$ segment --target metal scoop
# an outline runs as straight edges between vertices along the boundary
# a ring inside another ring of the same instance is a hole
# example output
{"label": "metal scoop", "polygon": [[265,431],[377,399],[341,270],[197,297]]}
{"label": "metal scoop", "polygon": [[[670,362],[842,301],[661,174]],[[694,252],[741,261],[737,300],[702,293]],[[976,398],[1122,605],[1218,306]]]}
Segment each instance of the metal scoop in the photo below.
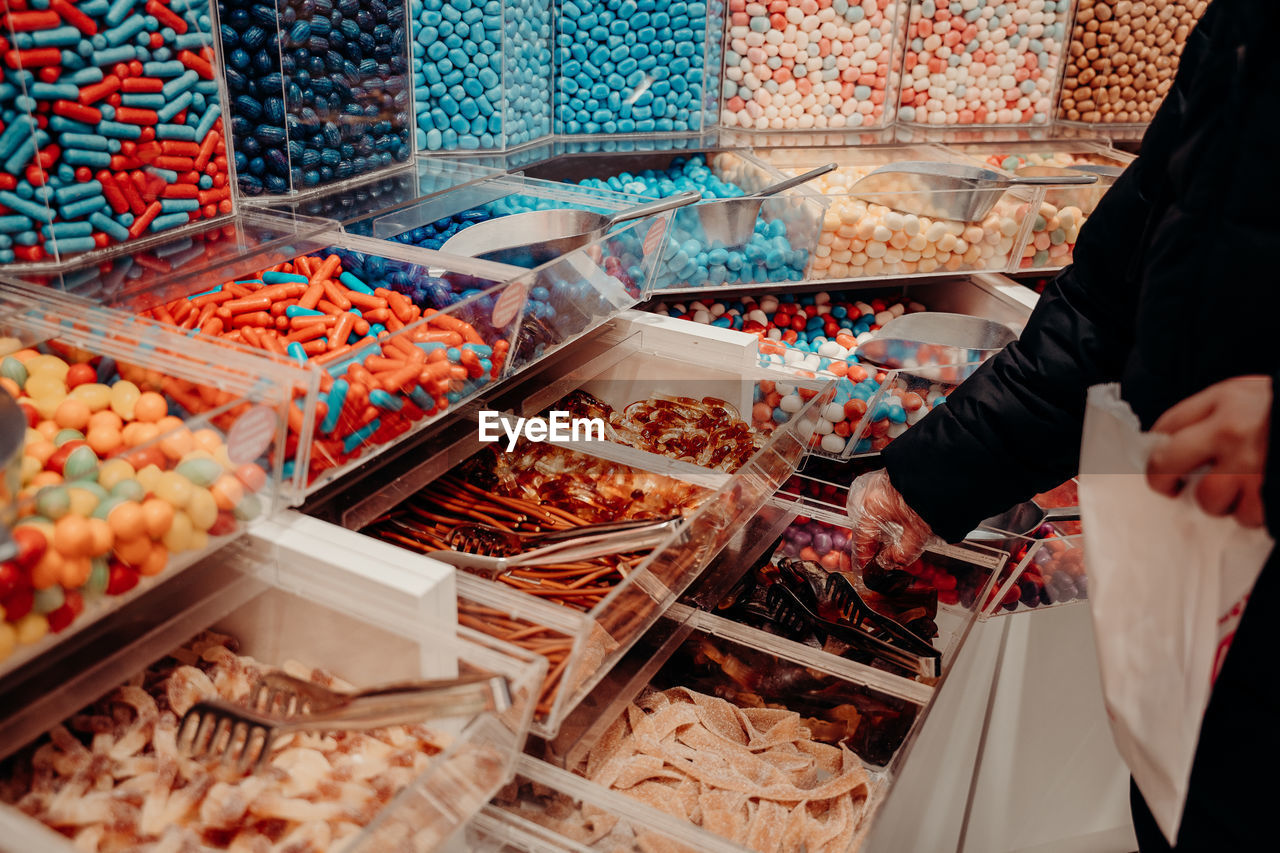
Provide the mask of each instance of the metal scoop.
{"label": "metal scoop", "polygon": [[1014,186],[1067,185],[1095,184],[1099,177],[1095,174],[1070,174],[1008,178],[992,170],[970,165],[924,161],[909,161],[879,167],[856,182],[850,190],[852,194],[905,213],[933,218],[966,221],[979,221],[987,215],[1007,189]]}
{"label": "metal scoop", "polygon": [[1015,506],[1004,512],[980,522],[980,526],[964,537],[968,540],[991,541],[1000,541],[1008,539],[1010,534],[1020,537],[1030,536],[1044,524],[1059,521],[1080,521],[1079,507],[1063,507],[1044,509],[1033,501],[1026,501]]}
{"label": "metal scoop", "polygon": [[919,312],[901,316],[888,322],[877,332],[877,336],[857,347],[855,353],[859,360],[886,369],[908,369],[918,373],[921,368],[964,365],[978,365],[1018,338],[1008,326],[984,318],[944,312]]}
{"label": "metal scoop", "polygon": [[441,246],[442,252],[487,259],[524,267],[541,265],[594,241],[618,224],[650,216],[699,201],[702,197],[699,192],[690,191],[609,214],[565,208],[524,212],[481,222],[458,232]]}
{"label": "metal scoop", "polygon": [[811,181],[836,169],[837,163],[831,163],[768,186],[758,191],[742,197],[709,201],[692,208],[697,213],[704,235],[709,243],[721,243],[725,247],[742,245],[750,241],[764,200],[768,197]]}

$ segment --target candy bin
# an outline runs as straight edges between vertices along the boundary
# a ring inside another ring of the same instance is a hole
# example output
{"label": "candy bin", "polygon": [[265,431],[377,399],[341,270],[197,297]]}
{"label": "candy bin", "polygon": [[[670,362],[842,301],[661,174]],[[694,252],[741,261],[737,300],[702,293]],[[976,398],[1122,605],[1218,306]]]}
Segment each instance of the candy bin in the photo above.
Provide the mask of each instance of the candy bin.
{"label": "candy bin", "polygon": [[988,126],[1043,127],[1050,123],[1065,45],[1066,30],[1073,4],[1072,0],[1011,0],[999,4],[990,0],[913,0],[910,11],[898,118],[901,122],[939,129]]}
{"label": "candy bin", "polygon": [[506,0],[502,2],[474,2],[470,0],[409,0],[413,40],[412,57],[416,121],[415,148],[419,151],[472,151],[513,148],[551,136],[552,130],[552,0]]}
{"label": "candy bin", "polygon": [[952,149],[982,161],[985,166],[1010,172],[1026,169],[1034,171],[1040,167],[1066,169],[1076,166],[1103,167],[1107,173],[1100,173],[1096,184],[1077,187],[1048,187],[1039,202],[1027,240],[1012,271],[1047,271],[1059,269],[1071,263],[1074,245],[1080,229],[1118,175],[1133,159],[1131,155],[1091,142],[1024,143],[951,145]]}
{"label": "candy bin", "polygon": [[1000,615],[1006,612],[1020,612],[1086,600],[1088,596],[1088,579],[1085,571],[1082,530],[1079,521],[1054,521],[1043,524],[1028,535],[1004,534],[995,540],[1010,553],[1009,563],[987,598],[983,610],[984,616]]}
{"label": "candy bin", "polygon": [[[672,215],[671,228],[664,245],[662,263],[653,280],[652,289],[696,289],[761,282],[801,282],[819,235],[825,201],[802,187],[764,199],[747,241],[726,244],[707,235],[698,205],[676,210]],[[782,180],[782,175],[745,152],[735,151],[675,156],[651,153],[626,157],[567,157],[529,170],[530,174],[650,198],[664,198],[684,191],[699,191],[707,205],[718,199],[739,198]]]}
{"label": "candy bin", "polygon": [[708,2],[678,0],[624,0],[620,3],[598,4],[583,0],[555,0],[555,132],[567,136],[647,135],[697,132],[715,123],[716,113],[708,86],[719,69],[720,15],[711,16]]}
{"label": "candy bin", "polygon": [[[165,844],[205,850],[295,844],[314,850],[437,850],[510,779],[527,731],[532,698],[543,673],[541,659],[450,627],[403,618],[427,608],[432,590],[391,581],[383,568],[355,547],[313,543],[288,549],[259,541],[233,544],[174,581],[164,610],[137,610],[136,620],[79,670],[60,670],[56,687],[33,693],[15,719],[6,718],[5,761],[0,776],[0,827],[9,846],[44,851],[139,849]],[[247,708],[251,689],[283,674],[340,692],[407,681],[469,679],[496,698],[487,707],[473,701],[378,729],[281,734],[267,748],[263,769],[246,771],[221,761],[219,753],[194,757],[186,750],[180,720],[197,702],[215,698]],[[66,757],[51,774],[32,770],[53,754]],[[71,797],[87,774],[97,778],[92,791]],[[151,776],[157,761],[169,761],[176,770]]]}
{"label": "candy bin", "polygon": [[145,4],[99,0],[83,3],[5,1],[0,36],[5,45],[0,97],[0,264],[58,264],[73,256],[156,237],[232,213],[232,198],[219,81],[215,78],[212,13],[206,0],[153,0]]}
{"label": "candy bin", "polygon": [[279,474],[283,461],[288,378],[256,365],[256,360],[193,342],[156,323],[105,311],[0,293],[0,384],[16,400],[26,420],[12,534],[18,546],[16,556],[0,564],[0,677],[26,665],[74,634],[181,571],[277,508]]}
{"label": "candy bin", "polygon": [[825,5],[817,0],[777,0],[768,3],[730,0],[720,120],[723,127],[760,131],[814,131],[882,128],[893,121],[897,104],[907,20],[907,0],[840,0]]}
{"label": "candy bin", "polygon": [[308,191],[391,168],[412,158],[412,85],[406,5],[402,0],[282,0],[272,3],[253,0],[219,0],[219,29],[238,186],[245,197],[279,196]]}
{"label": "candy bin", "polygon": [[[789,422],[775,424],[768,433],[742,422],[708,427],[707,443],[721,450],[716,459],[702,460],[675,447],[628,440],[627,423],[610,419],[602,437],[540,443],[523,440],[489,448],[373,520],[363,532],[416,552],[437,550],[453,530],[477,516],[523,518],[514,528],[522,533],[597,522],[681,516],[684,521],[656,548],[557,566],[527,567],[499,573],[462,569],[458,574],[459,623],[547,656],[551,668],[535,712],[534,731],[553,738],[566,717],[668,607],[715,559],[803,460],[805,424],[811,424],[822,401],[817,394]],[[596,399],[609,398],[635,418],[645,417],[645,407],[658,411],[654,425],[666,417],[698,417],[698,406],[714,407],[718,417],[730,407],[749,412],[753,381],[749,364],[735,377],[725,350],[722,369],[705,368],[690,376],[688,363],[627,347],[628,356],[584,383]],[[532,394],[514,413],[527,418],[555,405],[564,391],[552,388]],[[562,404],[577,417],[608,417],[599,409],[575,409],[582,392]],[[705,393],[699,401],[682,395]]]}
{"label": "candy bin", "polygon": [[916,146],[838,151],[786,149],[759,150],[756,155],[788,176],[798,174],[835,159],[841,168],[812,182],[807,186],[831,199],[807,275],[811,280],[909,276],[975,270],[1005,270],[1031,217],[1028,206],[1036,195],[1021,189],[1008,190],[981,221],[968,222],[923,216],[896,207],[909,197],[892,192],[863,195],[853,189],[855,182],[879,166],[901,161],[956,161],[956,156],[937,147]]}
{"label": "candy bin", "polygon": [[1124,0],[1078,0],[1058,101],[1057,118],[1061,121],[1091,126],[1102,124],[1112,126],[1144,126],[1149,123],[1172,85],[1188,35],[1207,9],[1209,0],[1166,0],[1162,2],[1128,2]]}

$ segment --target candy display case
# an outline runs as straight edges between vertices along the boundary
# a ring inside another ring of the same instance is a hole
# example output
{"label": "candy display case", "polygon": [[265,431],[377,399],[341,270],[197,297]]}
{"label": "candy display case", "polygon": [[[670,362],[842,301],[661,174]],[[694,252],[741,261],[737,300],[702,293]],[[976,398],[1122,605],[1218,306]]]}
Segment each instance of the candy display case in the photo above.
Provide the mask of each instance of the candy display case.
{"label": "candy display case", "polygon": [[933,0],[911,0],[898,115],[899,122],[945,131],[957,127],[1045,127],[1052,121],[1058,79],[1065,58],[1067,30],[1075,0],[1015,0],[1003,3]]}
{"label": "candy display case", "polygon": [[819,236],[826,201],[802,187],[763,199],[752,227],[743,234],[720,234],[711,207],[719,199],[739,198],[781,181],[784,176],[746,151],[706,151],[691,154],[650,152],[636,155],[592,156],[564,156],[527,170],[532,175],[652,198],[667,197],[681,191],[701,191],[703,202],[673,212],[659,267],[650,290],[698,290],[760,282],[783,283],[802,281]]}
{"label": "candy display case", "polygon": [[307,192],[386,170],[413,158],[413,85],[410,63],[410,34],[405,0],[277,0],[273,4],[240,0],[218,0],[218,14],[221,69],[226,85],[232,149],[239,192],[245,197],[278,196]]}
{"label": "candy display case", "polygon": [[[757,149],[756,155],[786,175],[796,175],[833,160],[841,167],[807,186],[831,199],[807,274],[807,280],[902,277],[970,271],[1001,271],[1007,268],[1032,219],[1028,206],[1034,202],[1037,194],[1020,189],[1008,189],[981,221],[968,222],[899,211],[918,209],[919,197],[904,180],[902,192],[860,193],[854,190],[855,182],[880,166],[907,161],[961,162],[960,157],[939,147],[922,145],[833,151],[822,149]],[[961,191],[938,191],[936,198],[947,198]]]}
{"label": "candy display case", "polygon": [[[115,308],[145,314],[219,347],[256,356],[265,371],[284,371],[296,399],[289,411],[282,484],[288,501],[295,503],[408,436],[442,420],[499,379],[524,369],[601,323],[634,300],[619,256],[640,244],[647,224],[640,221],[535,270],[459,257],[331,229],[300,236],[291,231],[251,252],[219,254],[210,266],[157,273],[140,258],[119,259],[111,270],[95,266],[71,271],[56,281]],[[144,268],[139,285],[128,282],[128,269]]]}
{"label": "candy display case", "polygon": [[[893,122],[898,104],[908,16],[906,0],[842,0],[825,6],[816,2],[767,3],[730,0],[726,31],[720,124],[726,128],[767,133],[792,132],[801,137],[809,130],[818,133],[883,129]],[[827,136],[818,135],[811,144],[826,144]]]}
{"label": "candy display case", "polygon": [[73,257],[185,230],[198,222],[223,218],[232,211],[230,151],[226,144],[225,103],[214,71],[213,18],[208,0],[178,0],[172,3],[124,4],[97,0],[77,5],[8,4],[0,32],[7,46],[0,86],[0,156],[4,161],[0,180],[0,264],[57,265]]}
{"label": "candy display case", "polygon": [[717,121],[714,95],[720,64],[722,3],[678,0],[629,0],[601,5],[582,0],[555,0],[555,56],[554,73],[555,133],[569,137],[695,133],[712,126]]}
{"label": "candy display case", "polygon": [[1030,232],[1018,258],[1010,268],[1011,272],[1040,272],[1060,269],[1072,262],[1072,254],[1079,231],[1103,196],[1115,182],[1118,175],[1135,158],[1099,143],[1054,141],[1041,143],[973,144],[950,146],[953,150],[982,161],[984,165],[1009,172],[1038,167],[1069,168],[1076,166],[1105,167],[1106,173],[1099,173],[1096,184],[1079,187],[1048,187],[1039,200]]}
{"label": "candy display case", "polygon": [[1170,0],[1166,2],[1118,2],[1114,0],[1078,0],[1057,103],[1057,121],[1097,130],[1104,128],[1108,135],[1141,129],[1152,119],[1172,84],[1186,39],[1209,5],[1208,0]]}
{"label": "candy display case", "polygon": [[991,543],[1009,552],[1010,558],[1007,568],[991,591],[983,608],[983,617],[1036,610],[1088,599],[1088,579],[1085,572],[1082,531],[1079,521],[1051,521],[1040,526],[1030,534],[1022,535],[1006,534],[1002,531],[989,531],[998,538]]}
{"label": "candy display case", "polygon": [[81,305],[57,305],[5,291],[0,298],[0,383],[17,401],[26,419],[14,529],[18,555],[0,565],[0,680],[44,660],[78,634],[154,588],[278,509],[282,501],[281,473],[287,456],[284,429],[290,392],[289,373],[262,367],[255,358],[196,344],[160,324]]}
{"label": "candy display case", "polygon": [[514,148],[552,136],[553,0],[507,0],[503,2],[472,2],[468,0],[410,0],[416,150],[420,152],[458,152]]}
{"label": "candy display case", "polygon": [[[234,544],[166,587],[165,610],[146,613],[81,671],[63,672],[59,683],[6,723],[8,757],[0,782],[0,820],[8,846],[56,851],[161,840],[220,850],[257,838],[274,843],[285,837],[355,850],[436,849],[507,781],[525,737],[534,694],[544,665],[540,659],[445,624],[423,624],[422,605],[433,597],[431,586],[390,580],[357,548],[311,544],[309,553],[283,552],[262,540]],[[362,733],[284,736],[271,749],[268,772],[244,776],[211,761],[179,760],[172,791],[147,784],[141,800],[111,794],[165,758],[173,762],[179,715],[199,699],[215,694],[242,703],[256,676],[275,669],[337,687],[369,687],[407,679],[504,678],[512,704]],[[65,757],[53,774],[31,774],[31,764],[56,753]],[[106,774],[92,793],[85,793],[73,766],[83,773]],[[166,803],[174,810],[174,796],[187,805],[162,822],[151,815]],[[84,746],[76,739],[94,719],[100,723]],[[93,760],[99,770],[79,766]]]}
{"label": "candy display case", "polygon": [[[805,406],[750,445],[746,461],[715,468],[715,461],[681,459],[613,441],[582,441],[536,444],[521,442],[504,452],[484,451],[377,516],[364,532],[422,553],[441,546],[458,512],[504,517],[513,511],[528,517],[546,513],[529,501],[537,496],[561,512],[571,524],[683,515],[684,523],[652,551],[547,569],[516,570],[491,578],[465,572],[458,574],[460,623],[546,655],[551,663],[549,678],[540,698],[534,725],[538,733],[553,737],[565,717],[684,589],[711,564],[739,572],[745,567],[718,555],[733,541],[738,549],[737,526],[747,522],[800,463],[804,453],[803,432],[810,430],[822,397],[818,393]],[[660,389],[675,400],[687,395],[745,396],[749,406],[753,382],[749,364],[737,375],[727,368],[691,376],[687,363],[636,350],[615,370],[571,381],[615,401],[642,399]],[[555,385],[527,397],[517,416],[538,414],[561,398],[565,390]]]}

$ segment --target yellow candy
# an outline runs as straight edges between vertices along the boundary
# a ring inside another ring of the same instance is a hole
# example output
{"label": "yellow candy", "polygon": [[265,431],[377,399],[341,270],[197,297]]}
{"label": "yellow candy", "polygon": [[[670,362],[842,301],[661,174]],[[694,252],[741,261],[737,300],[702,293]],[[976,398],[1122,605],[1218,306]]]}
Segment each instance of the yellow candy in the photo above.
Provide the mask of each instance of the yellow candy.
{"label": "yellow candy", "polygon": [[155,492],[164,473],[159,467],[154,464],[150,464],[137,472],[136,478],[148,492]]}
{"label": "yellow candy", "polygon": [[176,508],[186,507],[195,490],[190,480],[174,471],[170,471],[162,474],[153,490],[157,497],[168,502]]}
{"label": "yellow candy", "polygon": [[48,624],[46,619],[43,615],[31,612],[18,621],[15,626],[18,642],[25,645],[35,643],[44,637],[48,632]]}
{"label": "yellow candy", "polygon": [[27,485],[43,469],[39,459],[27,456],[23,456],[21,463],[21,481],[23,485]]}
{"label": "yellow candy", "polygon": [[7,658],[13,651],[18,641],[18,635],[16,629],[11,625],[6,622],[0,622],[0,660]]}
{"label": "yellow candy", "polygon": [[37,355],[27,360],[25,366],[30,376],[35,376],[39,374],[46,374],[54,376],[60,380],[65,380],[70,368],[69,364],[59,357],[50,355]]}
{"label": "yellow candy", "polygon": [[87,404],[92,412],[104,410],[111,404],[111,387],[100,383],[87,383],[78,386],[70,391],[69,396],[82,401]]}
{"label": "yellow candy", "polygon": [[123,380],[115,383],[111,388],[110,399],[111,409],[125,421],[133,420],[134,414],[134,407],[142,393],[134,383]]}
{"label": "yellow candy", "polygon": [[122,480],[133,477],[135,473],[133,467],[127,460],[120,458],[115,458],[105,461],[100,467],[98,477],[98,484],[109,491]]}
{"label": "yellow candy", "polygon": [[201,551],[207,548],[209,544],[209,536],[207,532],[198,529],[193,531],[188,543],[188,549],[194,551]]}
{"label": "yellow candy", "polygon": [[183,511],[176,511],[168,531],[163,536],[161,541],[171,554],[190,549],[193,537],[194,527],[190,517]]}
{"label": "yellow candy", "polygon": [[87,517],[91,515],[99,502],[97,495],[85,489],[72,487],[68,489],[70,500],[70,512],[75,515]]}
{"label": "yellow candy", "polygon": [[208,489],[200,488],[193,488],[191,495],[186,506],[186,511],[196,531],[207,531],[217,521],[218,508],[213,496]]}

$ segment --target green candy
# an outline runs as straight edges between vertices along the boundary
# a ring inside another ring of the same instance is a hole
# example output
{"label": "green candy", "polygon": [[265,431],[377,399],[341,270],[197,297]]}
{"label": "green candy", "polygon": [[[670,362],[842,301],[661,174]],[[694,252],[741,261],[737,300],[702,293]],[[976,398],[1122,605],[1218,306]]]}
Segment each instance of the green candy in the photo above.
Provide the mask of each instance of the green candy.
{"label": "green candy", "polygon": [[175,471],[199,487],[206,488],[212,485],[222,473],[222,466],[214,460],[203,458],[192,458],[181,463],[176,467]]}
{"label": "green candy", "polygon": [[0,361],[0,376],[10,379],[16,383],[20,388],[24,386],[28,378],[28,373],[24,365],[15,358],[9,356]]}
{"label": "green candy", "polygon": [[52,520],[60,519],[70,511],[70,496],[66,487],[61,485],[53,485],[41,488],[36,495],[36,507],[39,514]]}
{"label": "green candy", "polygon": [[54,584],[48,588],[36,591],[34,595],[33,610],[41,614],[48,614],[61,607],[65,602],[65,595],[61,586]]}
{"label": "green candy", "polygon": [[68,482],[96,478],[99,468],[99,461],[95,452],[86,445],[78,447],[69,454],[64,466],[64,477]]}
{"label": "green candy", "polygon": [[255,494],[246,494],[238,504],[234,507],[233,514],[238,520],[245,521],[249,521],[259,516],[262,511],[262,507],[261,502]]}
{"label": "green candy", "polygon": [[134,478],[126,478],[118,482],[111,491],[111,497],[125,500],[142,501],[146,494],[146,490],[140,482]]}
{"label": "green candy", "polygon": [[126,500],[122,497],[110,496],[101,501],[91,515],[95,518],[106,520],[113,509]]}
{"label": "green candy", "polygon": [[110,576],[108,563],[105,557],[97,557],[92,560],[92,568],[88,579],[81,588],[82,594],[85,598],[97,598],[104,594],[108,585]]}
{"label": "green candy", "polygon": [[84,441],[85,437],[83,433],[77,430],[68,428],[60,430],[54,437],[54,442],[55,446],[60,447],[69,442],[77,440]]}

